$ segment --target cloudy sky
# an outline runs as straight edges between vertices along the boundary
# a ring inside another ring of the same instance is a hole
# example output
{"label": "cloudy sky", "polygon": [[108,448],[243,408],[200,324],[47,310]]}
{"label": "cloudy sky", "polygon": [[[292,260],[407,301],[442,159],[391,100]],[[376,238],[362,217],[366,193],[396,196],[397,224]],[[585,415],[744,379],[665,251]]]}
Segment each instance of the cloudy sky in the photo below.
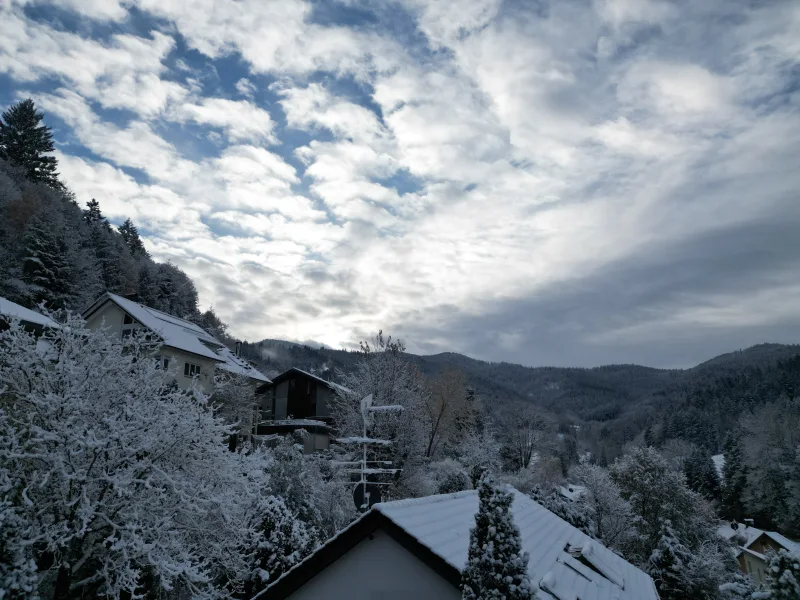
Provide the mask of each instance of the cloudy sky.
{"label": "cloudy sky", "polygon": [[537,0],[389,1],[213,0],[0,0],[0,108],[31,95],[54,127],[62,176],[83,204],[94,196],[113,223],[132,217],[155,258],[175,262],[195,279],[203,306],[212,306],[240,337],[310,340],[343,347],[381,328],[405,339],[412,352],[455,351],[490,360],[581,366],[630,361],[655,366],[689,366],[717,354],[765,341],[800,342],[800,2],[785,1]]}

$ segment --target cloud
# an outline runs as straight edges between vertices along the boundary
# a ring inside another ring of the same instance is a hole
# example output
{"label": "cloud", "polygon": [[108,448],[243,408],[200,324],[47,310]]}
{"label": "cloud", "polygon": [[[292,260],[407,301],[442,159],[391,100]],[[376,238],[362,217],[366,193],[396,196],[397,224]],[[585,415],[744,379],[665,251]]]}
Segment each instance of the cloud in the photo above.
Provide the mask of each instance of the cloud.
{"label": "cloud", "polygon": [[223,129],[230,140],[236,142],[246,141],[272,143],[277,141],[273,133],[274,123],[268,111],[260,108],[248,101],[237,101],[220,98],[203,98],[197,104],[185,103],[176,108],[171,118],[179,122],[193,122],[199,124]]}
{"label": "cloud", "polygon": [[796,280],[798,208],[800,128],[796,91],[800,13],[790,2],[746,5],[715,0],[681,7],[657,0],[598,0],[592,3],[407,0],[385,8],[363,5],[325,7],[304,1],[206,0],[135,0],[120,4],[60,4],[81,17],[79,29],[41,18],[17,4],[0,9],[0,71],[10,78],[14,97],[30,93],[49,116],[60,118],[60,170],[82,202],[96,196],[111,219],[135,218],[153,255],[174,261],[195,278],[203,304],[212,304],[239,336],[258,338],[313,339],[340,348],[381,328],[406,337],[412,350],[460,350],[483,358],[535,364],[594,364],[621,361],[680,367],[732,348],[771,339],[789,341],[800,332]]}

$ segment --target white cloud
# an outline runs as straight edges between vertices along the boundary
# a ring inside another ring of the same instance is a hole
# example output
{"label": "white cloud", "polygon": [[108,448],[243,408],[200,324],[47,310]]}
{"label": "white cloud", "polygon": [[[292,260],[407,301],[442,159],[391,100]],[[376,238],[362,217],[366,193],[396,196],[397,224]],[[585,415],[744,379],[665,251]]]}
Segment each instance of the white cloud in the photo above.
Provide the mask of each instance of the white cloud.
{"label": "white cloud", "polygon": [[275,143],[276,139],[273,132],[274,124],[269,112],[248,101],[237,101],[220,98],[202,98],[196,103],[186,103],[176,107],[169,117],[179,122],[193,122],[199,124],[223,129],[230,140],[236,142],[246,141]]}

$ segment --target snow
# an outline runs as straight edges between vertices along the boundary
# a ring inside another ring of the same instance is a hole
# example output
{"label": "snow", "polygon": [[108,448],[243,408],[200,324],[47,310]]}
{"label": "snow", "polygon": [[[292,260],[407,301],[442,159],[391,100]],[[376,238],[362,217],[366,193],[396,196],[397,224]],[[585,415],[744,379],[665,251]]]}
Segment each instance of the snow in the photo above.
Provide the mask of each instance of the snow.
{"label": "snow", "polygon": [[7,317],[16,318],[22,321],[48,327],[60,327],[57,323],[48,317],[10,301],[4,297],[0,297],[0,315]]}
{"label": "snow", "polygon": [[723,479],[723,470],[725,461],[723,454],[718,454],[711,457],[716,469],[717,474],[721,481]]}
{"label": "snow", "polygon": [[390,445],[391,441],[387,440],[365,437],[360,437],[355,436],[351,437],[347,437],[339,438],[336,441],[343,444],[367,444]]}
{"label": "snow", "polygon": [[219,368],[234,374],[244,375],[251,379],[267,383],[269,379],[233,353],[223,344],[198,325],[114,294],[109,293],[97,300],[92,308],[101,306],[106,298],[114,303],[145,327],[159,336],[164,345],[205,357],[216,361]]}
{"label": "snow", "polygon": [[[530,554],[528,570],[532,583],[543,584],[548,592],[541,597],[558,599],[579,597],[583,600],[653,600],[658,598],[652,580],[648,575],[515,489],[511,488],[515,496],[512,509],[515,524],[519,527],[522,540],[522,549]],[[470,529],[475,525],[474,516],[478,509],[478,496],[476,491],[471,490],[456,493],[401,500],[376,504],[372,509],[379,511],[457,569],[462,570],[467,562]],[[582,558],[607,576],[601,575],[567,552],[568,547],[589,549]]]}
{"label": "snow", "polygon": [[580,498],[585,494],[586,490],[584,486],[572,484],[568,484],[565,486],[560,486],[559,489],[560,494],[569,500],[574,501],[578,500]]}
{"label": "snow", "polygon": [[264,424],[266,426],[279,426],[284,425],[293,426],[324,427],[328,427],[328,424],[322,421],[309,419],[286,419],[284,420],[278,420],[270,421]]}
{"label": "snow", "polygon": [[[293,367],[284,373],[292,372],[296,372],[302,374],[323,384],[332,389],[341,391],[347,393],[352,391],[345,387],[330,381],[328,381],[318,376],[298,368]],[[280,378],[284,374],[280,374],[276,379]]]}

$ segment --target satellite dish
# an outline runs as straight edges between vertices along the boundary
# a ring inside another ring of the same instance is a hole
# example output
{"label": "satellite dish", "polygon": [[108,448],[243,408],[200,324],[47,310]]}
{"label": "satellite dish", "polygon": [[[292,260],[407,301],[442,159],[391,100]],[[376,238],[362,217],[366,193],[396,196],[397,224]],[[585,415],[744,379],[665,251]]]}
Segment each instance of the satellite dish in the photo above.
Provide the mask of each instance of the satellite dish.
{"label": "satellite dish", "polygon": [[368,508],[381,501],[381,497],[380,486],[372,483],[367,482],[366,484],[359,483],[354,487],[353,496],[355,507],[359,510],[365,510],[362,508],[365,504],[365,498],[364,487],[366,487],[366,491],[369,495],[366,503]]}

